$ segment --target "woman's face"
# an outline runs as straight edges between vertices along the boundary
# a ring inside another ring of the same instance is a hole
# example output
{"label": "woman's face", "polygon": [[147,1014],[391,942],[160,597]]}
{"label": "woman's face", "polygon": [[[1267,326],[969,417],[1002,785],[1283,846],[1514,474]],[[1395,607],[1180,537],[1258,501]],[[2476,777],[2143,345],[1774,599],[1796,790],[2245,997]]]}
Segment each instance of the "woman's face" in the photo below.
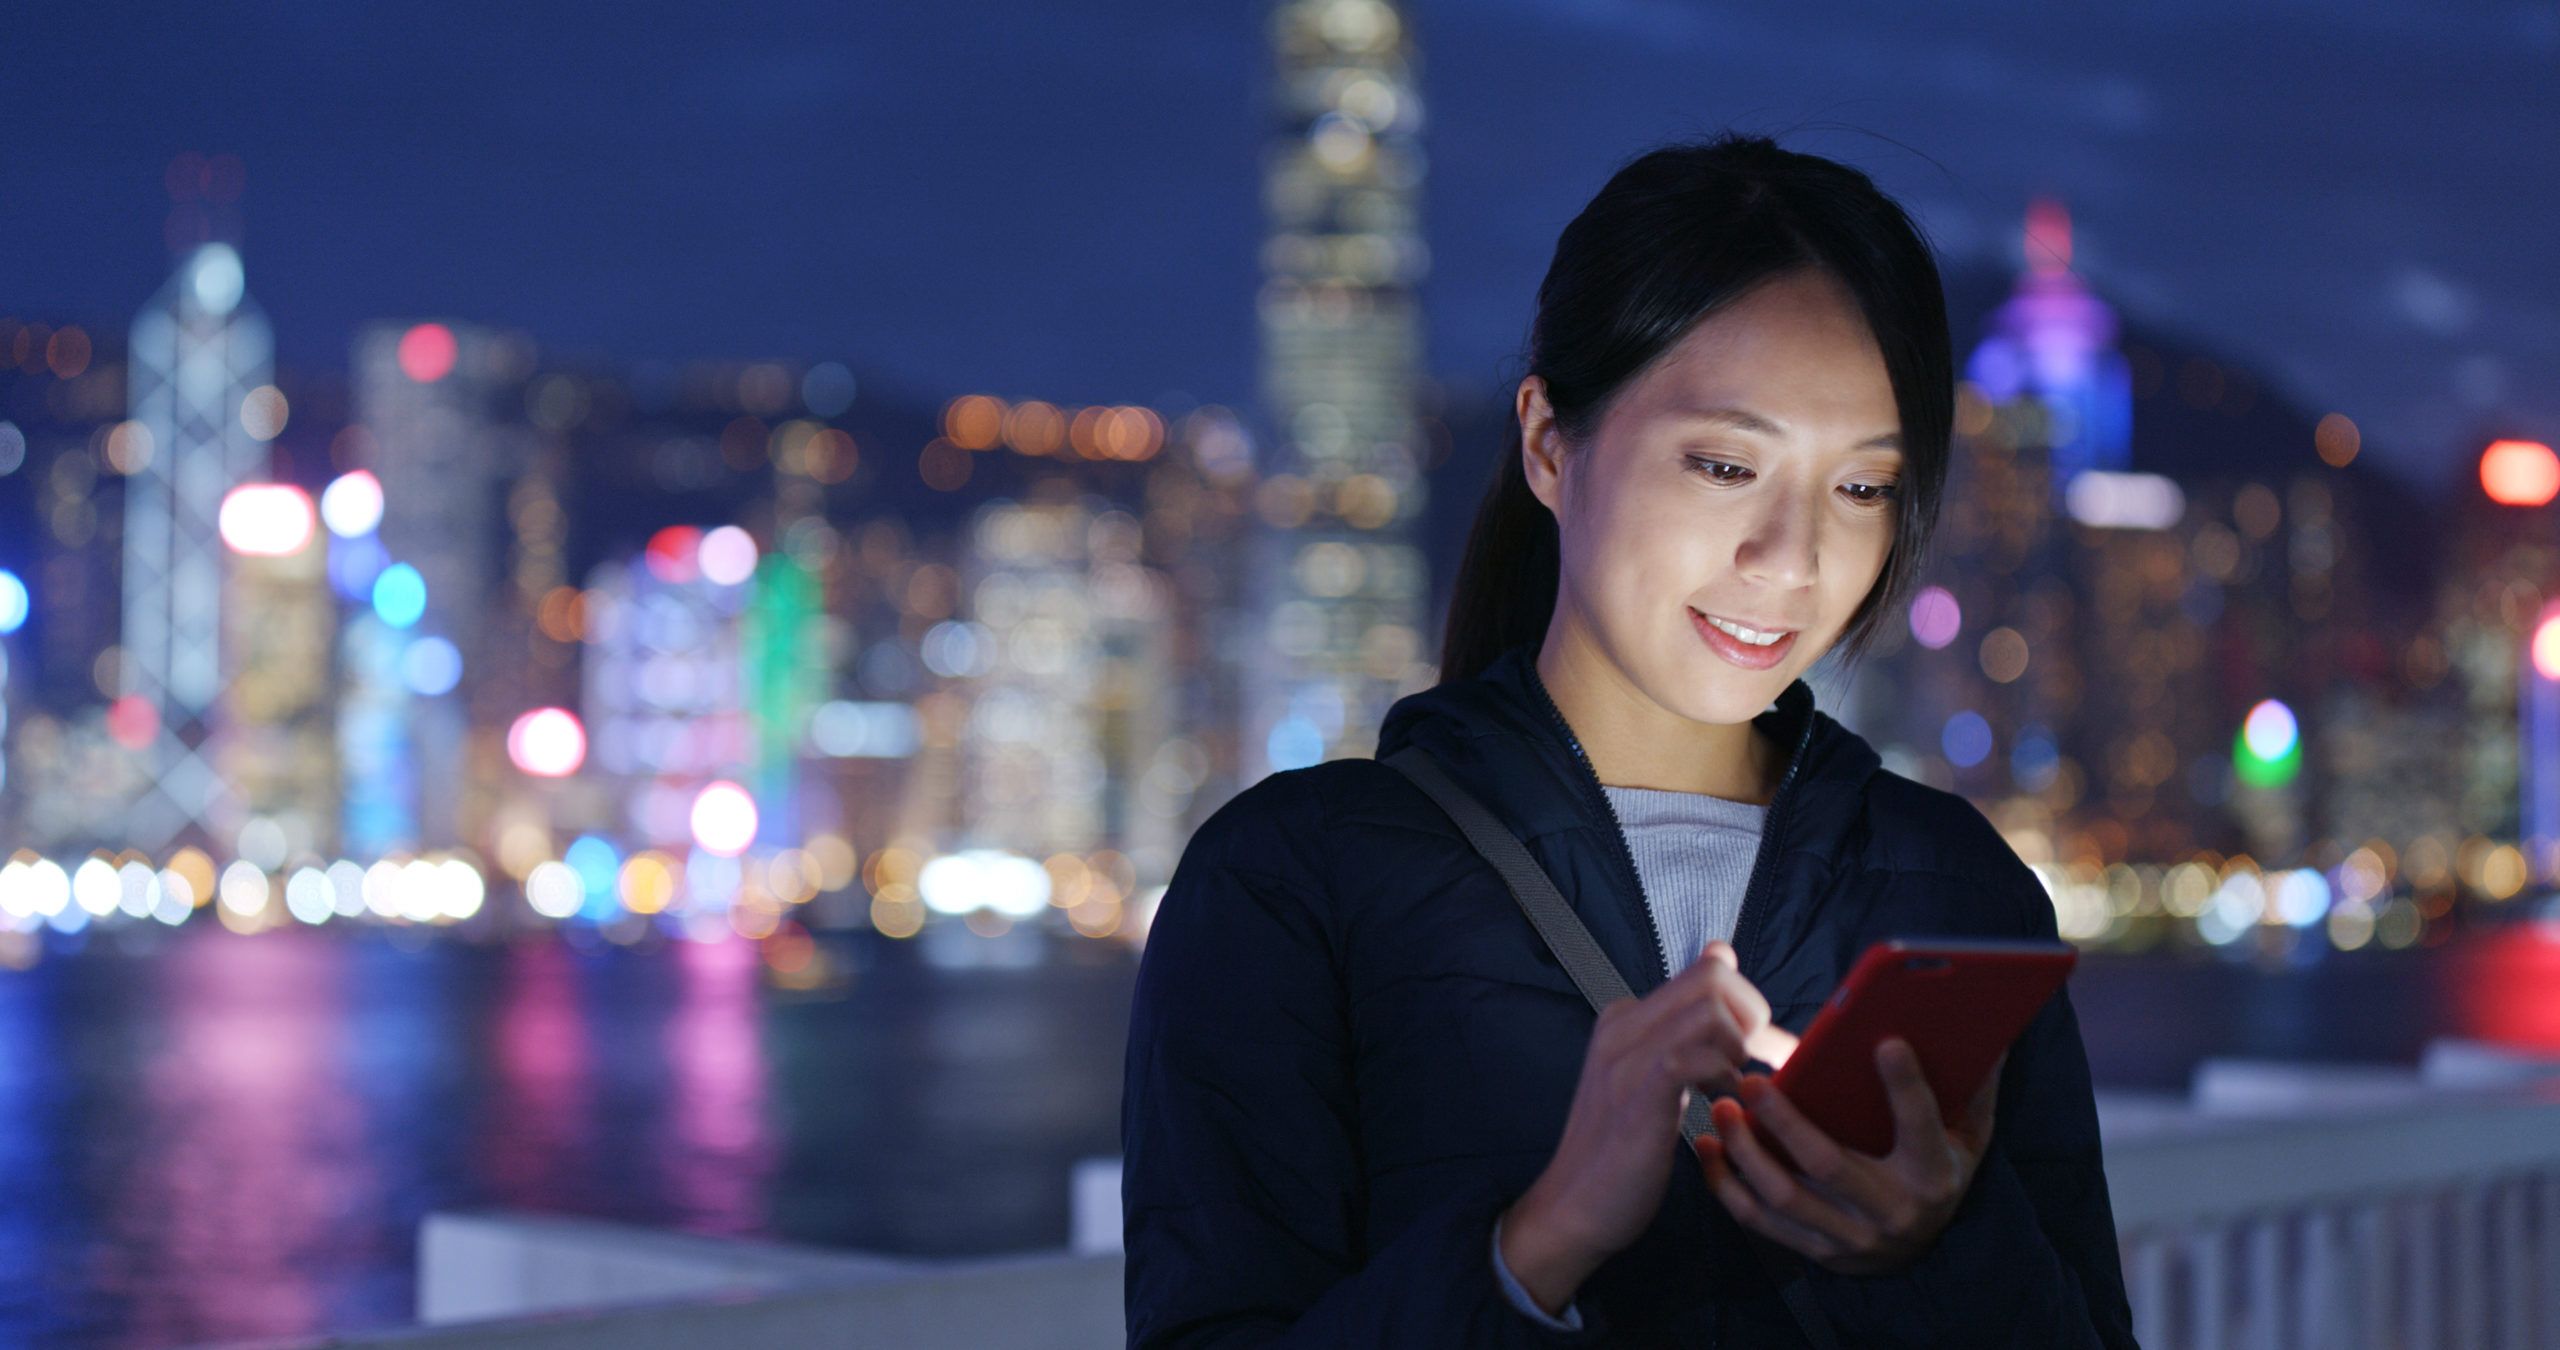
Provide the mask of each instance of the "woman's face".
{"label": "woman's face", "polygon": [[[1589,648],[1658,706],[1698,722],[1739,723],[1752,719],[1834,643],[1880,576],[1896,534],[1899,414],[1883,357],[1852,295],[1827,273],[1806,269],[1776,277],[1696,325],[1621,391],[1587,444],[1565,447],[1537,376],[1523,380],[1518,404],[1529,485],[1558,520],[1561,555],[1557,617],[1570,644]],[[1717,630],[1714,619],[1757,631],[1748,636]]]}

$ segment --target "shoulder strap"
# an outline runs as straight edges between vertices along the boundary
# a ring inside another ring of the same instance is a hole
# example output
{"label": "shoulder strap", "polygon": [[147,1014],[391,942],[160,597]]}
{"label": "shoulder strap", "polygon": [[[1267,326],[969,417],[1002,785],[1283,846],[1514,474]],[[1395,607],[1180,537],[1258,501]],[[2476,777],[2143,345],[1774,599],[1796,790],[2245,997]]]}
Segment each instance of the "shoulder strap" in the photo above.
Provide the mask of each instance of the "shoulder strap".
{"label": "shoulder strap", "polygon": [[[1490,809],[1454,781],[1425,751],[1410,745],[1381,760],[1409,778],[1442,808],[1473,846],[1497,870],[1527,916],[1596,1011],[1617,1000],[1634,996],[1629,986],[1517,836]],[[1802,1271],[1787,1269],[1785,1258],[1792,1255],[1750,1231],[1745,1231],[1799,1325],[1819,1350],[1839,1350],[1838,1338],[1814,1302]],[[1680,1129],[1687,1140],[1716,1135],[1708,1093],[1691,1092]]]}

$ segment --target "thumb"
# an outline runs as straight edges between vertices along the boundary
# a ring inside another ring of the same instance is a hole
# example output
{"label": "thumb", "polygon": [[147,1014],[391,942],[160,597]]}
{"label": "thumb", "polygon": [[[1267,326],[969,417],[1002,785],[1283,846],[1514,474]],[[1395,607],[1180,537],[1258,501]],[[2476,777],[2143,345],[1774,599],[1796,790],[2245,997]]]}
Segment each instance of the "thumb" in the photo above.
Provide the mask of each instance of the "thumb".
{"label": "thumb", "polygon": [[1738,970],[1738,957],[1734,949],[1728,941],[1721,939],[1714,939],[1707,942],[1702,952],[1702,959],[1709,959],[1718,961],[1731,969]]}

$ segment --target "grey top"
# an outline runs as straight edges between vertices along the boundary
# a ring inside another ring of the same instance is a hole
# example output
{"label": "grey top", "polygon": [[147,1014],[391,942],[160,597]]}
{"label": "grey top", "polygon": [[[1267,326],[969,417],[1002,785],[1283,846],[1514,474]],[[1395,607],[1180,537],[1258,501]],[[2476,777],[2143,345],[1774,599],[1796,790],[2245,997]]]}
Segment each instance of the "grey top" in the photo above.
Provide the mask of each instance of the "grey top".
{"label": "grey top", "polygon": [[1693,792],[1605,786],[1603,790],[1619,818],[1664,950],[1664,976],[1676,975],[1694,961],[1710,939],[1731,941],[1767,814],[1766,806]]}

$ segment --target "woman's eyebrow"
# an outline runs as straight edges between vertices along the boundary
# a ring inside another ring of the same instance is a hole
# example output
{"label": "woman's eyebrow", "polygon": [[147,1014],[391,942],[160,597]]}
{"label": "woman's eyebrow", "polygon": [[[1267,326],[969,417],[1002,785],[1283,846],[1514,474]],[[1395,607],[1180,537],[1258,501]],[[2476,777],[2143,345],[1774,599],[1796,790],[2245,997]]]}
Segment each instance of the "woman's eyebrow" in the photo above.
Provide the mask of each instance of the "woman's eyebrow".
{"label": "woman's eyebrow", "polygon": [[[1783,428],[1773,420],[1736,406],[1676,410],[1672,415],[1679,420],[1700,421],[1764,435],[1779,436],[1784,434]],[[1868,438],[1852,448],[1898,450],[1902,444],[1898,430]]]}

